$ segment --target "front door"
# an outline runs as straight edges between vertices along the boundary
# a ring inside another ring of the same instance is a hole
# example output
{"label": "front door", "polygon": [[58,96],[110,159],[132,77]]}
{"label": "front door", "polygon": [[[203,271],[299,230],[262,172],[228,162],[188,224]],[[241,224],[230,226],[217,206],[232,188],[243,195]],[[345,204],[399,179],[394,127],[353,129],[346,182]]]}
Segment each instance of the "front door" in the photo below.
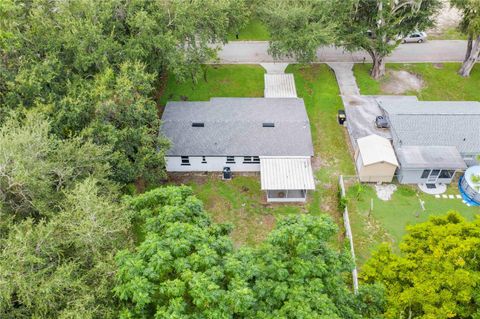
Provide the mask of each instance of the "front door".
{"label": "front door", "polygon": [[441,170],[432,170],[430,173],[429,178],[428,176],[427,183],[430,184],[435,184],[437,181]]}

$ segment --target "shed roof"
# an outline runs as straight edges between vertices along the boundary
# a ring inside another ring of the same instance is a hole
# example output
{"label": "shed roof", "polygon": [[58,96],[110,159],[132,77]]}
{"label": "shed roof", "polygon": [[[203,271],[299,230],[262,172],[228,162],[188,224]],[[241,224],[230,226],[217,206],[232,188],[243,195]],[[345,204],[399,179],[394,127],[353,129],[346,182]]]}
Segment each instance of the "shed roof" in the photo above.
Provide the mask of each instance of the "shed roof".
{"label": "shed roof", "polygon": [[308,157],[260,157],[261,175],[261,190],[311,190],[315,189],[315,185],[310,158]]}
{"label": "shed roof", "polygon": [[[303,99],[292,98],[213,98],[209,101],[201,102],[168,102],[162,117],[161,132],[173,142],[166,155],[176,156],[313,156],[313,148],[309,122]],[[203,127],[193,127],[192,123],[203,123]],[[275,127],[264,127],[263,123],[273,123]]]}
{"label": "shed roof", "polygon": [[378,163],[388,163],[398,167],[399,165],[392,145],[390,141],[386,138],[373,134],[359,139],[358,138],[357,142],[359,149],[360,154],[362,158],[363,164],[366,166]]}
{"label": "shed roof", "polygon": [[398,158],[402,169],[450,169],[454,170],[459,169],[464,169],[467,167],[456,147],[448,146],[403,146],[396,149]]}
{"label": "shed roof", "polygon": [[379,101],[380,106],[385,112],[390,122],[392,135],[394,142],[402,146],[406,145],[419,146],[455,146],[462,153],[480,153],[480,102],[427,102],[423,101],[411,102],[399,102],[391,101]]}

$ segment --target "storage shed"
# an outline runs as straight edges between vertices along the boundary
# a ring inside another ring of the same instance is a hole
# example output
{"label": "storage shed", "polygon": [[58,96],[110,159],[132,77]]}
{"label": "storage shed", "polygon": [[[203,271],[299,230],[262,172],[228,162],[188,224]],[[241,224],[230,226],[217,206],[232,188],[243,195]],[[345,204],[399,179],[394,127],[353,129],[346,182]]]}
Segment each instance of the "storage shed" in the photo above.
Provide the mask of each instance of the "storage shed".
{"label": "storage shed", "polygon": [[358,148],[355,159],[358,176],[361,182],[391,182],[399,165],[391,142],[387,139],[377,135],[373,134],[356,140]]}

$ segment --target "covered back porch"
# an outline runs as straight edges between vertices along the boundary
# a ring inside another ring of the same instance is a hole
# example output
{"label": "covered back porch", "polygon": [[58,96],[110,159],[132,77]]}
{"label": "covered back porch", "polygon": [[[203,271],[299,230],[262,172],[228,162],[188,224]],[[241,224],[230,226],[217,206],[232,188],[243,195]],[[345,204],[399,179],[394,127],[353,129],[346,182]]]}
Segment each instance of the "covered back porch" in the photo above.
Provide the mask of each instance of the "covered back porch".
{"label": "covered back porch", "polygon": [[315,190],[315,184],[311,164],[310,157],[260,157],[261,175],[261,188],[266,192],[267,202],[306,202],[308,190]]}

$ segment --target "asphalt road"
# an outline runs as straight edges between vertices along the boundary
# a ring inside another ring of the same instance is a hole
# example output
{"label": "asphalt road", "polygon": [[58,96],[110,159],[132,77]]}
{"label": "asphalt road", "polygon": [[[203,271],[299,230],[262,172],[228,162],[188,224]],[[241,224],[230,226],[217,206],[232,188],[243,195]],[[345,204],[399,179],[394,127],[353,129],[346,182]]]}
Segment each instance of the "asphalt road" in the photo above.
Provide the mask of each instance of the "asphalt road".
{"label": "asphalt road", "polygon": [[[402,44],[385,60],[388,62],[460,62],[464,59],[466,48],[466,41],[460,40],[432,40],[420,44],[416,43]],[[295,62],[295,60],[290,58],[285,58],[275,61],[268,53],[268,42],[260,41],[239,41],[227,43],[219,52],[218,55],[221,63],[251,63],[274,62]],[[350,53],[345,51],[341,48],[329,47],[320,47],[317,52],[317,62],[361,62],[365,59],[367,62],[371,60],[368,54],[361,52]]]}

